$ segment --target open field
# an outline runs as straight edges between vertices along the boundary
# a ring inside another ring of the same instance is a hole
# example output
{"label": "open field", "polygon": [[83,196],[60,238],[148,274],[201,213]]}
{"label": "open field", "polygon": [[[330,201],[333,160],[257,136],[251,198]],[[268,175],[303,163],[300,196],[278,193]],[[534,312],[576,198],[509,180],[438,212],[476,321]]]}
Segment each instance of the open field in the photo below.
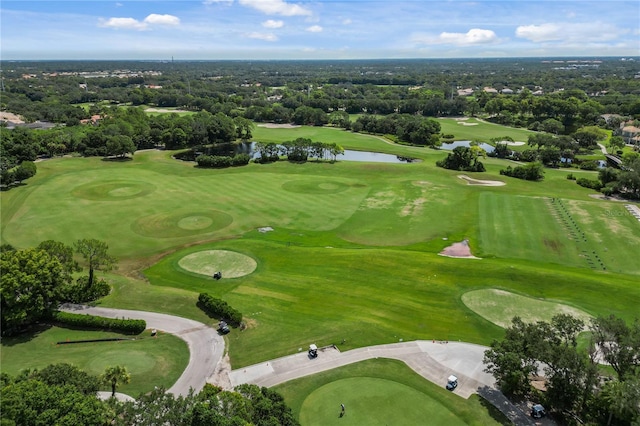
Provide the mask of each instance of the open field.
{"label": "open field", "polygon": [[[489,142],[493,138],[509,136],[515,141],[527,142],[529,136],[535,132],[524,129],[507,127],[474,118],[457,119],[445,118],[440,118],[436,120],[441,124],[441,132],[444,134],[453,134],[455,140],[473,140],[485,142]],[[509,147],[513,149],[518,147]]]}
{"label": "open field", "polygon": [[[94,158],[62,158],[38,162],[38,174],[25,185],[0,194],[2,241],[20,248],[33,246],[48,238],[70,244],[83,237],[107,241],[110,253],[119,259],[119,269],[108,275],[114,291],[100,302],[104,306],[165,312],[213,323],[195,306],[199,291],[221,297],[244,314],[248,327],[244,332],[234,331],[226,338],[234,368],[297,352],[312,342],[323,345],[343,342],[341,349],[413,339],[458,340],[484,344],[502,336],[503,330],[463,304],[462,295],[473,290],[496,289],[574,307],[592,316],[614,314],[631,321],[638,315],[640,266],[635,255],[640,247],[640,224],[618,203],[592,199],[591,192],[566,179],[567,170],[546,170],[544,182],[527,182],[498,175],[506,160],[486,159],[486,173],[470,174],[473,179],[505,181],[505,186],[467,185],[458,172],[435,168],[435,161],[447,155],[444,151],[396,146],[375,137],[328,128],[302,127],[293,129],[255,128],[255,140],[278,142],[302,137],[337,143],[346,148],[385,152],[421,158],[422,162],[407,164],[358,163],[352,162],[291,164],[287,162],[216,170],[195,168],[192,163],[173,160],[170,152],[152,151],[137,153],[131,162],[107,162]],[[192,255],[210,250],[234,252],[255,260],[255,271],[216,281],[202,271],[211,261]],[[454,259],[437,255],[444,247],[467,238],[473,254],[482,260]],[[36,360],[25,351],[22,358],[27,366]],[[2,345],[3,356],[18,347]],[[272,227],[273,232],[257,232],[260,227]],[[596,172],[570,171],[592,177]],[[479,129],[480,125],[459,128]]]}
{"label": "open field", "polygon": [[[399,361],[383,359],[365,361],[283,384],[274,388],[284,396],[286,401],[302,424],[346,424],[350,425],[423,424],[426,417],[434,424],[487,425],[510,424],[499,412],[487,409],[476,395],[467,400],[451,394],[443,388],[425,380]],[[346,408],[344,417],[339,417],[342,402]]]}
{"label": "open field", "polygon": [[[77,330],[50,326],[16,338],[2,338],[2,371],[14,376],[24,369],[40,369],[55,363],[69,363],[93,375],[101,375],[108,366],[122,365],[126,367],[131,375],[130,384],[118,386],[117,390],[134,396],[151,391],[156,386],[170,387],[178,378],[188,363],[189,353],[186,343],[173,335],[161,333],[154,339],[146,332],[138,336],[133,336],[110,332]],[[104,338],[123,338],[136,340],[77,343],[73,344],[55,344],[59,342]],[[110,391],[110,386],[106,385],[103,390]]]}

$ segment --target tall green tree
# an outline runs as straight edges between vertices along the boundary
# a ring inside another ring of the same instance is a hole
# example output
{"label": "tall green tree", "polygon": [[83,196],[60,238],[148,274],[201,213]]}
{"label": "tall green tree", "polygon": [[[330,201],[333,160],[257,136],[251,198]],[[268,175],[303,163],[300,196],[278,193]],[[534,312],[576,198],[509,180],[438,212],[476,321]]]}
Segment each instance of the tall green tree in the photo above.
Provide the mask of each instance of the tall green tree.
{"label": "tall green tree", "polygon": [[101,377],[104,383],[110,385],[112,389],[112,397],[115,397],[116,390],[118,385],[123,384],[128,384],[131,378],[125,366],[110,366],[112,367],[107,367]]}
{"label": "tall green tree", "polygon": [[76,242],[75,245],[76,252],[82,255],[89,270],[89,275],[87,287],[91,287],[94,282],[94,271],[98,270],[107,271],[111,270],[115,267],[116,259],[107,253],[108,246],[105,242],[94,239],[81,239]]}
{"label": "tall green tree", "polygon": [[57,258],[49,255],[46,251],[37,249],[3,251],[0,255],[0,269],[2,276],[0,283],[2,330],[2,334],[12,334],[29,325],[49,316],[57,307],[62,300],[66,283],[66,274],[63,266]]}

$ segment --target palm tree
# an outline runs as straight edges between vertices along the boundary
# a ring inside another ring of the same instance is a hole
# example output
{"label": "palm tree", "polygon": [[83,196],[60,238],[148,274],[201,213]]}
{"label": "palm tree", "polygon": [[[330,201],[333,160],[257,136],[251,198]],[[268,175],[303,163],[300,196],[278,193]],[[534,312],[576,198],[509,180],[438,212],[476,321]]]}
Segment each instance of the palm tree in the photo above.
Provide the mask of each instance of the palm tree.
{"label": "palm tree", "polygon": [[101,378],[102,378],[103,382],[111,385],[112,389],[112,397],[115,397],[116,390],[117,384],[128,384],[130,381],[130,375],[127,370],[125,366],[114,366],[110,367],[107,367]]}

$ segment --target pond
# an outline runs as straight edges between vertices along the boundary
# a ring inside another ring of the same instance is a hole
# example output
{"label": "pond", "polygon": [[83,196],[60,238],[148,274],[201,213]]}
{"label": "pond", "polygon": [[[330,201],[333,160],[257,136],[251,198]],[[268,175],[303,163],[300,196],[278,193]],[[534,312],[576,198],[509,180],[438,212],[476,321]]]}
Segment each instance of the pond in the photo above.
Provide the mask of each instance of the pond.
{"label": "pond", "polygon": [[[443,143],[440,148],[446,150],[452,150],[457,147],[461,146],[466,147],[470,147],[472,142],[467,140],[465,141],[455,141],[451,143]],[[491,145],[486,143],[479,143],[478,146],[485,150],[488,154],[492,152],[496,149]]]}
{"label": "pond", "polygon": [[[374,162],[383,163],[411,163],[421,161],[416,159],[396,155],[373,152],[365,151],[345,150],[343,154],[337,156],[338,161]],[[255,142],[245,142],[238,144],[222,144],[218,146],[215,152],[211,152],[212,155],[228,155],[232,156],[236,154],[243,153],[250,155],[252,159],[255,158],[256,154],[254,150]],[[311,158],[308,160],[312,161],[315,160]]]}

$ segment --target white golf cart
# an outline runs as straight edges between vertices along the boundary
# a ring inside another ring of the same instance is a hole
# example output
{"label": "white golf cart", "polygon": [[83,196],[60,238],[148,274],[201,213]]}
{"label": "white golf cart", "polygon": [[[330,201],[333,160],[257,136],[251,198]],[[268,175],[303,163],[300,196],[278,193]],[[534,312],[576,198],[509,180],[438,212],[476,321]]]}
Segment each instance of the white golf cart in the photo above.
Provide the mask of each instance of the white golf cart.
{"label": "white golf cart", "polygon": [[318,349],[316,345],[314,344],[310,344],[308,352],[309,357],[312,358],[316,358],[318,355]]}
{"label": "white golf cart", "polygon": [[452,391],[458,386],[458,380],[456,376],[452,375],[450,375],[447,380],[446,389]]}

